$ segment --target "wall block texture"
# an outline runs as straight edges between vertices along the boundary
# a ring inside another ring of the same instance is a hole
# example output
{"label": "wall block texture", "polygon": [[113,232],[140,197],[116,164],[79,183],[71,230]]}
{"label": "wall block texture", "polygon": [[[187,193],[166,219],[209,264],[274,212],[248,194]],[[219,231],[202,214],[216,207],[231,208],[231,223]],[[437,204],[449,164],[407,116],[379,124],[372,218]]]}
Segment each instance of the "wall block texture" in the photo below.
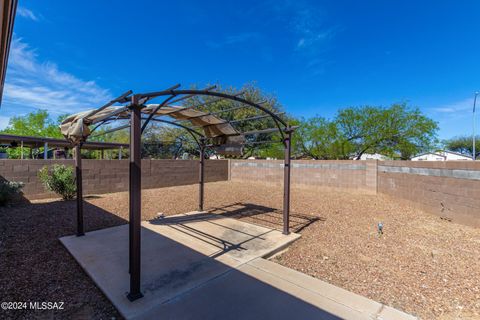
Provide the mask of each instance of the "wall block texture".
{"label": "wall block texture", "polygon": [[[334,188],[375,194],[376,193],[384,194],[411,202],[420,209],[459,223],[480,227],[480,161],[448,161],[444,162],[430,161],[379,161],[375,160],[359,161],[303,161],[293,161],[292,170],[292,185],[319,188]],[[232,181],[256,181],[262,183],[281,186],[283,182],[283,161],[245,160],[232,160],[230,164],[230,176]]]}
{"label": "wall block texture", "polygon": [[[83,185],[85,194],[99,194],[112,192],[127,191],[129,186],[129,160],[90,160],[84,159],[82,163],[83,169]],[[191,160],[152,160],[144,159],[142,163],[142,188],[153,188],[193,184],[199,182],[199,161]],[[0,178],[10,181],[20,181],[26,183],[23,191],[26,198],[31,199],[48,198],[56,195],[46,191],[43,185],[37,177],[38,170],[45,166],[51,167],[55,164],[62,164],[74,166],[74,160],[0,160]],[[206,160],[205,165],[205,182],[222,181],[228,179],[228,160]]]}
{"label": "wall block texture", "polygon": [[[358,192],[372,194],[384,194],[411,202],[420,209],[453,221],[473,226],[480,227],[480,161],[448,161],[444,162],[428,161],[379,161],[375,160],[359,161],[340,160],[336,161],[294,160],[292,164],[291,179],[293,186],[321,189],[332,188],[342,192]],[[279,160],[206,160],[205,174],[207,182],[231,180],[248,182],[252,181],[280,187],[283,185],[283,161]],[[142,188],[155,188],[198,183],[199,162],[194,160],[142,160]],[[84,194],[98,194],[128,190],[128,160],[83,160]],[[37,177],[37,171],[45,165],[50,166],[56,163],[74,166],[73,160],[0,160],[0,178],[12,181],[21,181],[25,183],[24,196],[30,199],[46,198],[54,196],[46,191]]]}
{"label": "wall block texture", "polygon": [[480,161],[448,161],[442,162],[438,161],[383,161],[378,163],[378,191],[385,194],[413,202],[422,210],[433,213],[453,221],[473,226],[480,227]]}
{"label": "wall block texture", "polygon": [[[334,188],[354,190],[364,193],[376,193],[376,161],[325,161],[303,160],[292,160],[291,179],[292,185],[301,185],[316,188]],[[283,185],[283,160],[270,161],[260,160],[231,160],[230,171],[231,180],[248,181],[254,181],[279,186]]]}

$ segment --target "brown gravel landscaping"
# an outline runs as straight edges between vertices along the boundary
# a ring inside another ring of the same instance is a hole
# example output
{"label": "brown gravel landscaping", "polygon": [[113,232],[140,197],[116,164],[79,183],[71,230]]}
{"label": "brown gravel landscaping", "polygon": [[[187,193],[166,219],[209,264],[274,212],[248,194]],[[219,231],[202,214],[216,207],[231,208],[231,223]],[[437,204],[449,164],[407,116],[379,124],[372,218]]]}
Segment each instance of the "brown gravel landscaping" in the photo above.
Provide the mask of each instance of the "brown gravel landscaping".
{"label": "brown gravel landscaping", "polygon": [[[480,230],[452,223],[421,211],[407,204],[379,195],[354,194],[345,192],[292,188],[292,230],[302,233],[302,238],[296,242],[284,253],[274,258],[276,262],[425,319],[480,319]],[[58,241],[59,236],[75,234],[75,202],[50,199],[0,208],[0,295],[2,301],[65,301],[65,310],[59,312],[37,311],[21,311],[1,312],[0,318],[23,319],[41,318],[98,319],[120,318],[119,314]],[[250,183],[228,182],[206,183],[205,205],[209,211],[272,227],[281,228],[282,188]],[[143,219],[151,219],[162,213],[169,215],[197,210],[197,185],[147,190],[143,190]],[[128,215],[128,192],[88,197],[85,207],[85,224],[88,231],[126,223]],[[377,222],[384,222],[384,234],[379,237],[377,230]]]}

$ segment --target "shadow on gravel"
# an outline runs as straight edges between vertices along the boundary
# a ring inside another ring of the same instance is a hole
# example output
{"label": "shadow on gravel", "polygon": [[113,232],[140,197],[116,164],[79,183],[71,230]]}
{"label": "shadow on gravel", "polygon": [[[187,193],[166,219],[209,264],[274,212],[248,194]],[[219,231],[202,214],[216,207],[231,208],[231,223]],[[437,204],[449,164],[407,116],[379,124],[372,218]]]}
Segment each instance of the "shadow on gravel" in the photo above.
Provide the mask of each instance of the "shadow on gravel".
{"label": "shadow on gravel", "polygon": [[[120,318],[118,312],[89,278],[57,238],[76,233],[76,201],[54,201],[42,203],[30,203],[24,199],[24,201],[5,207],[0,207],[0,296],[3,301],[32,302],[38,301],[55,302],[64,302],[64,310],[32,310],[26,309],[20,310],[0,311],[0,318],[5,319],[59,318],[80,319],[93,319]],[[85,231],[90,231],[125,224],[127,221],[110,212],[84,201],[84,211]]]}
{"label": "shadow on gravel", "polygon": [[[283,225],[283,211],[275,208],[249,203],[238,202],[230,205],[210,209],[208,212],[221,215],[227,217],[250,220],[251,222],[272,227],[277,229],[281,229]],[[290,227],[292,232],[298,233],[318,221],[325,221],[327,218],[310,215],[290,212]]]}

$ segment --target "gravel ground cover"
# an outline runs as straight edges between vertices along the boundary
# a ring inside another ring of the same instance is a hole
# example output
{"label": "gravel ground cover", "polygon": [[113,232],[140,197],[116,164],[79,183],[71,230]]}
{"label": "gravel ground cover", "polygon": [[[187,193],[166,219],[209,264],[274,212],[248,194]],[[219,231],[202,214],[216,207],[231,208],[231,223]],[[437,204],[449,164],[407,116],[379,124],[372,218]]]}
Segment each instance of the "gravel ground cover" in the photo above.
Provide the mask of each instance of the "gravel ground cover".
{"label": "gravel ground cover", "polygon": [[[480,230],[452,223],[422,212],[407,204],[382,196],[355,194],[344,192],[292,188],[292,230],[302,233],[302,238],[293,244],[288,251],[274,258],[276,262],[425,319],[480,319]],[[0,318],[10,319],[60,318],[79,319],[104,319],[121,318],[115,309],[57,240],[60,236],[75,234],[75,202],[50,199],[0,208],[0,296],[2,301],[65,301],[65,310],[58,312],[21,310],[6,312],[0,310]],[[222,214],[254,223],[281,229],[282,188],[250,183],[219,182],[206,184],[205,206],[210,212]],[[154,218],[160,213],[170,215],[197,210],[197,185],[147,190],[143,190],[143,220]],[[85,206],[85,223],[87,231],[128,223],[128,193],[122,192],[88,197]],[[377,226],[380,221],[384,226],[384,235],[378,235]]]}

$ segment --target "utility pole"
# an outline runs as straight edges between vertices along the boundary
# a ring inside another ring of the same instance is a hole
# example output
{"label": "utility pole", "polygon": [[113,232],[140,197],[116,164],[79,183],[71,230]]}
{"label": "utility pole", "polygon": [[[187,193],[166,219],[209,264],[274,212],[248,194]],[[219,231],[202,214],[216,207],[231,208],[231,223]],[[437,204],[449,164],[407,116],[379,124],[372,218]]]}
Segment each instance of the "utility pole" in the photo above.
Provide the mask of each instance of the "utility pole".
{"label": "utility pole", "polygon": [[472,151],[472,158],[475,162],[476,158],[476,147],[475,142],[476,144],[475,129],[476,129],[475,126],[476,125],[475,120],[476,102],[479,92],[475,92],[473,107],[473,133],[472,140],[473,146]]}

